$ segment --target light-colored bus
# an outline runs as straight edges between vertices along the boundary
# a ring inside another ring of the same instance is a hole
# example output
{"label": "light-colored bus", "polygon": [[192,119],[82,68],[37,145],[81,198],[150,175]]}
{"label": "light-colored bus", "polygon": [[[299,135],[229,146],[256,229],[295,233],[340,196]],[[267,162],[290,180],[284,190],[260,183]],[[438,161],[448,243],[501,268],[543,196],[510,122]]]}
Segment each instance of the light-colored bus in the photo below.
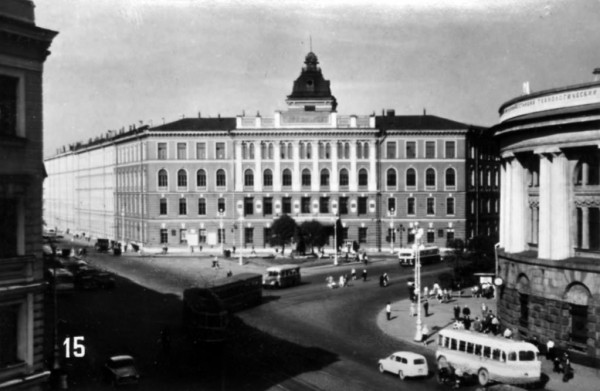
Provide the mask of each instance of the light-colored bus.
{"label": "light-colored bus", "polygon": [[484,386],[491,382],[500,382],[510,384],[530,384],[540,381],[541,371],[541,363],[538,357],[539,350],[532,344],[468,330],[443,329],[439,332],[436,358],[438,369],[446,368],[451,371],[459,369],[466,375],[477,376],[480,385]]}
{"label": "light-colored bus", "polygon": [[282,287],[297,285],[301,283],[301,279],[300,266],[291,264],[280,265],[267,268],[266,273],[263,278],[263,286],[266,288],[284,288]]}
{"label": "light-colored bus", "polygon": [[[440,255],[440,251],[438,247],[423,247],[419,249],[421,265],[425,265],[433,263],[440,262],[441,258]],[[398,251],[398,255],[400,266],[414,266],[416,257],[414,249],[410,248],[402,248]]]}

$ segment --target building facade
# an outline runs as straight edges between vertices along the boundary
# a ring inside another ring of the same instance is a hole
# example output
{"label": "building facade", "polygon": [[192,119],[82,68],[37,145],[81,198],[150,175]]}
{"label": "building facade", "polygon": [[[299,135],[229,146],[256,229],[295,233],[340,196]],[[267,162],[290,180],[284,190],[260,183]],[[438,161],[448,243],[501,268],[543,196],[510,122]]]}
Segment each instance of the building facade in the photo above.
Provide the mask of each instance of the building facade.
{"label": "building facade", "polygon": [[[187,245],[268,248],[273,220],[286,213],[299,222],[315,220],[332,226],[337,214],[342,221],[344,237],[372,251],[392,250],[412,242],[411,228],[416,221],[426,230],[426,244],[445,246],[448,239],[476,236],[479,225],[474,222],[479,208],[468,203],[480,192],[473,157],[491,144],[486,129],[430,115],[398,116],[391,110],[382,115],[338,115],[336,98],[331,94],[330,82],[323,77],[316,55],[310,52],[286,102],[288,108],[269,117],[243,115],[233,118],[186,118],[159,126],[108,133],[88,143],[70,146],[46,161],[49,174],[47,185],[47,220],[60,228],[145,245]],[[108,187],[94,186],[95,196],[82,190],[91,178],[104,181]],[[73,189],[67,183],[75,183],[74,201],[63,202],[65,189]],[[491,175],[497,175],[497,161],[493,159],[480,167],[491,167]],[[490,182],[489,193],[499,194],[498,179]],[[97,177],[84,164],[92,160],[97,163]],[[497,230],[497,219],[490,229],[492,236]],[[108,202],[112,188],[114,203]]]}
{"label": "building facade", "polygon": [[501,319],[518,328],[524,334],[542,341],[553,340],[558,346],[571,350],[574,355],[600,362],[600,246],[600,154],[598,148],[600,140],[600,81],[542,91],[516,98],[500,107],[500,122],[494,129],[502,157],[501,179],[500,258],[500,274],[505,282],[500,294],[498,310]]}
{"label": "building facade", "polygon": [[36,26],[34,18],[33,3],[27,0],[7,0],[0,3],[0,156],[3,160],[0,169],[0,389],[31,390],[42,389],[49,374],[44,365],[44,288],[42,253],[42,185],[45,175],[43,159],[42,92],[43,65],[49,53],[48,49],[56,33]]}

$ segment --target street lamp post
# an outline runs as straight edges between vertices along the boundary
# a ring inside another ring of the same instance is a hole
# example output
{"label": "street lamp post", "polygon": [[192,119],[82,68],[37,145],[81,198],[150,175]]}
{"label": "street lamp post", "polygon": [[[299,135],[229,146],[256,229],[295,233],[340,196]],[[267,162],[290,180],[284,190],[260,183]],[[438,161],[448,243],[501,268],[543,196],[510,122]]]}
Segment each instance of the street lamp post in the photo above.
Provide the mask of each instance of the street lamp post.
{"label": "street lamp post", "polygon": [[219,209],[220,223],[219,229],[219,233],[218,234],[221,246],[221,254],[223,254],[224,247],[223,228],[223,209]]}
{"label": "street lamp post", "polygon": [[417,312],[416,329],[416,333],[414,339],[415,341],[420,342],[422,341],[422,330],[421,307],[421,274],[420,245],[420,241],[423,234],[423,229],[418,227],[418,223],[416,223],[414,231],[415,235],[415,242],[414,246],[415,258],[415,282],[417,293]]}
{"label": "street lamp post", "polygon": [[390,235],[391,253],[393,254],[394,253],[395,241],[395,234],[394,219],[394,215],[395,209],[393,208],[392,207],[389,211],[391,219],[390,228],[391,228],[390,233],[391,231]]}
{"label": "street lamp post", "polygon": [[399,246],[401,249],[403,245],[403,241],[402,237],[404,228],[402,224],[400,224],[399,227],[399,236],[400,242]]}
{"label": "street lamp post", "polygon": [[240,221],[239,228],[240,226],[240,243],[239,248],[240,246],[239,253],[239,265],[242,266],[243,264],[242,245],[243,247],[243,224],[244,218],[242,214],[239,219]]}
{"label": "street lamp post", "polygon": [[338,255],[337,236],[337,225],[338,215],[336,214],[334,218],[334,265],[337,266],[338,264]]}

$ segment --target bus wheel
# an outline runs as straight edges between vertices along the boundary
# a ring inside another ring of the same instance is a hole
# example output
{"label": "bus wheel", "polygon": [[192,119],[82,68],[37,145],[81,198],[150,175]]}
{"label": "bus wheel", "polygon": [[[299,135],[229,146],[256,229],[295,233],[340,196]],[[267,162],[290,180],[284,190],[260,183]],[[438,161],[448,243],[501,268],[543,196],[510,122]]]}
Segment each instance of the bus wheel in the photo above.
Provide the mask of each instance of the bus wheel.
{"label": "bus wheel", "polygon": [[449,366],[445,357],[444,356],[440,356],[438,359],[437,363],[438,365],[438,370],[443,369],[448,369],[449,367]]}
{"label": "bus wheel", "polygon": [[489,382],[489,375],[488,371],[484,368],[483,368],[478,371],[478,380],[480,385],[482,386],[486,386]]}

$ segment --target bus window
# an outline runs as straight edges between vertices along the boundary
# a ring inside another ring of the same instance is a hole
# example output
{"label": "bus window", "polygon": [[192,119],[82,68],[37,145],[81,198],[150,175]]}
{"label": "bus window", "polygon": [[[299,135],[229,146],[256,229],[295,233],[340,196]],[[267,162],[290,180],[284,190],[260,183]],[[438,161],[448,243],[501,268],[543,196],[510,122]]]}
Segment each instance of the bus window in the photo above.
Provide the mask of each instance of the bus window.
{"label": "bus window", "polygon": [[508,360],[511,361],[516,361],[517,359],[517,357],[516,352],[509,352],[508,356]]}
{"label": "bus window", "polygon": [[532,351],[519,351],[519,361],[534,361],[535,359],[535,353]]}
{"label": "bus window", "polygon": [[481,356],[482,350],[482,346],[478,344],[476,345],[475,346],[475,355],[480,356]]}
{"label": "bus window", "polygon": [[451,338],[450,349],[453,350],[457,350],[457,340],[453,338],[452,340]]}
{"label": "bus window", "polygon": [[487,358],[491,358],[491,348],[488,346],[484,346],[483,349],[483,357]]}
{"label": "bus window", "polygon": [[474,344],[469,342],[468,344],[467,342],[466,352],[472,354],[474,353]]}
{"label": "bus window", "polygon": [[492,359],[499,361],[500,361],[501,353],[500,349],[493,349],[492,354]]}
{"label": "bus window", "polygon": [[459,341],[459,346],[458,350],[462,352],[465,352],[466,350],[466,342],[464,341]]}
{"label": "bus window", "polygon": [[442,346],[443,348],[444,344],[444,337],[442,335],[438,335],[438,346]]}
{"label": "bus window", "polygon": [[501,356],[501,360],[502,362],[506,362],[506,352],[502,351]]}

